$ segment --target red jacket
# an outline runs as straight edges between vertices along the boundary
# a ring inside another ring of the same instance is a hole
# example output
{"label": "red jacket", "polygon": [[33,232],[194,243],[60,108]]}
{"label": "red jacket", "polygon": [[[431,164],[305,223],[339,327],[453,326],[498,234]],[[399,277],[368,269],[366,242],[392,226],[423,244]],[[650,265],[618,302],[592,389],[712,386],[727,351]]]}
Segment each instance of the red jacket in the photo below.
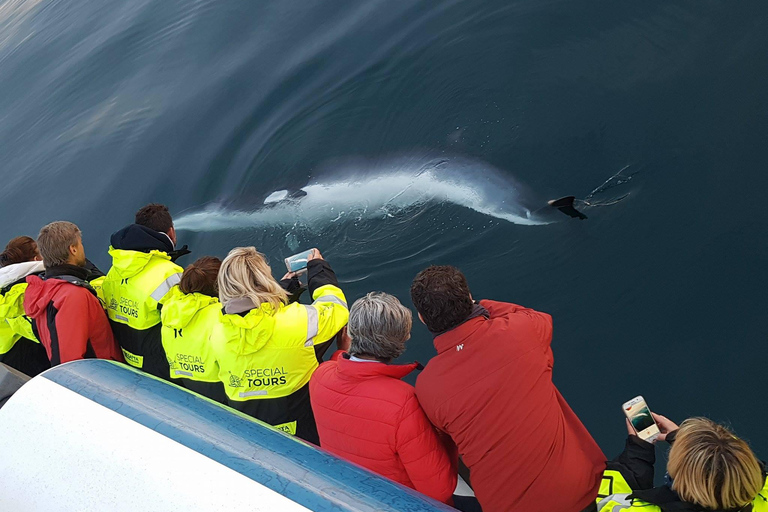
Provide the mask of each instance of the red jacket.
{"label": "red jacket", "polygon": [[491,315],[471,318],[457,327],[436,337],[434,343],[438,353],[428,364],[417,380],[416,389],[420,403],[432,423],[452,437],[470,471],[471,482],[484,512],[535,512],[540,511],[577,512],[585,508],[595,499],[606,459],[598,446],[552,383],[553,354],[551,349],[552,323],[550,315],[507,303],[484,300],[480,303]]}
{"label": "red jacket", "polygon": [[[71,281],[55,277],[43,279],[37,276],[28,276],[27,280],[28,286],[25,293],[24,304],[26,314],[33,320],[39,340],[45,348],[52,365],[85,358],[97,358],[124,361],[121,351],[114,339],[105,313],[98,298],[84,281],[72,279]],[[70,281],[80,282],[75,285]]]}
{"label": "red jacket", "polygon": [[441,439],[422,411],[413,387],[400,379],[417,368],[417,363],[406,365],[392,365],[376,362],[355,362],[340,356],[338,351],[331,360],[320,365],[310,379],[310,398],[322,447],[332,453],[440,501],[450,503],[457,481],[457,454],[449,438]]}

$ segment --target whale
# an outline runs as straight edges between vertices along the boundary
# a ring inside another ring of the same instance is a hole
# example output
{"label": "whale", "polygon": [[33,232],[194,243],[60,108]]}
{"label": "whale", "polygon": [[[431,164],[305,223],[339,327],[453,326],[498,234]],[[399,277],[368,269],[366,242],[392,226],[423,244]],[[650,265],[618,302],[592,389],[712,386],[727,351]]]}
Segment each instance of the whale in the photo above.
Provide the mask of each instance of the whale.
{"label": "whale", "polygon": [[[573,195],[548,201],[512,176],[483,161],[460,157],[444,158],[422,159],[411,158],[373,161],[355,160],[335,165],[306,184],[295,187],[264,191],[257,199],[250,195],[246,203],[234,201],[212,203],[200,210],[185,213],[175,221],[176,229],[201,232],[270,227],[316,227],[344,221],[377,218],[386,219],[418,210],[428,204],[452,204],[497,219],[523,226],[540,226],[566,219],[563,215],[584,220],[587,216],[575,208],[578,201]],[[592,205],[581,201],[580,207]]]}

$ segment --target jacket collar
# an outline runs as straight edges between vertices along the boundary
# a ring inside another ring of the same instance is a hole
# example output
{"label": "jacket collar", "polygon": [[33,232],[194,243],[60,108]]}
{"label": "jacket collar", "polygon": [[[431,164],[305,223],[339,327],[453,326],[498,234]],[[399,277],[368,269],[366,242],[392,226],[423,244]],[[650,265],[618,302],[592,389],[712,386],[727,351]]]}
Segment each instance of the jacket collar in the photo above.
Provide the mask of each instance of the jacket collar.
{"label": "jacket collar", "polygon": [[369,378],[383,376],[401,379],[415,370],[423,368],[421,364],[417,362],[399,365],[389,364],[378,362],[364,363],[351,361],[348,354],[344,353],[337,361],[339,373],[352,378]]}
{"label": "jacket collar", "polygon": [[228,300],[223,306],[224,312],[227,314],[241,314],[246,313],[251,310],[255,308],[256,306],[250,298],[246,297],[239,297]]}
{"label": "jacket collar", "polygon": [[170,255],[174,250],[174,246],[167,234],[153,230],[144,226],[136,224],[132,224],[112,234],[110,241],[111,246],[116,249],[125,250],[130,250],[148,253],[153,250],[160,251]]}
{"label": "jacket collar", "polygon": [[453,328],[439,333],[433,333],[434,338],[433,342],[438,354],[451,349],[457,344],[469,337],[482,323],[490,317],[489,312],[482,306],[478,304],[474,304],[472,311],[465,321]]}
{"label": "jacket collar", "polygon": [[86,268],[74,265],[66,264],[52,267],[46,269],[44,277],[45,279],[56,278],[73,277],[84,282],[88,278],[89,272]]}
{"label": "jacket collar", "polygon": [[[635,491],[628,497],[639,499],[645,502],[658,506],[662,512],[737,512],[724,510],[710,511],[698,505],[681,500],[677,493],[668,486],[664,485],[648,489]],[[753,507],[742,509],[746,512],[752,508]]]}

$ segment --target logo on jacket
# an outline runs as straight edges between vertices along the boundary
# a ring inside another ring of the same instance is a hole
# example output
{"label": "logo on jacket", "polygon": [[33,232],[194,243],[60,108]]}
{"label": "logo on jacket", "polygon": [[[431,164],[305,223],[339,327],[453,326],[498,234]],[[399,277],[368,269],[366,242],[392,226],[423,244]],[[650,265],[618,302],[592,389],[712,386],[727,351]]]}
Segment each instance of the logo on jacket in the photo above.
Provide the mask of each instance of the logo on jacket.
{"label": "logo on jacket", "polygon": [[230,375],[229,384],[230,387],[238,388],[241,387],[241,380],[238,376],[234,375]]}
{"label": "logo on jacket", "polygon": [[459,351],[463,349],[464,348],[464,344],[460,344],[456,346],[456,350]]}

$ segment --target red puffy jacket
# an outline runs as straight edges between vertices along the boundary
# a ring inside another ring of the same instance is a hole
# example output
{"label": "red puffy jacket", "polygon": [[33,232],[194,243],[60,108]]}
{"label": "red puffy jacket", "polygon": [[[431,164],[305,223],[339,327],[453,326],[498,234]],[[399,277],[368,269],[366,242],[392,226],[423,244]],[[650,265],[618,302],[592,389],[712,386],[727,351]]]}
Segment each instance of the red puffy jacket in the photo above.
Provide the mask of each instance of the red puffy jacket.
{"label": "red puffy jacket", "polygon": [[479,315],[436,337],[433,342],[438,352],[417,379],[416,389],[421,406],[435,426],[450,435],[456,443],[463,460],[469,466],[471,482],[484,512],[536,512],[540,511],[577,512],[588,506],[596,497],[606,459],[598,446],[552,382],[553,355],[551,350],[552,322],[550,315],[512,304],[485,300],[480,302],[490,315]]}
{"label": "red puffy jacket", "polygon": [[321,447],[334,454],[440,501],[450,503],[457,483],[457,456],[455,448],[447,436],[440,437],[421,409],[413,387],[400,379],[417,368],[418,364],[392,365],[376,362],[351,361],[337,352],[331,360],[320,365],[310,379],[310,398],[319,434]]}
{"label": "red puffy jacket", "polygon": [[111,359],[118,361],[124,361],[121,351],[114,339],[107,317],[98,298],[85,282],[77,279],[68,280],[54,277],[45,279],[35,276],[28,276],[24,300],[25,313],[33,320],[39,340],[46,350],[52,366],[69,361],[87,358]]}

